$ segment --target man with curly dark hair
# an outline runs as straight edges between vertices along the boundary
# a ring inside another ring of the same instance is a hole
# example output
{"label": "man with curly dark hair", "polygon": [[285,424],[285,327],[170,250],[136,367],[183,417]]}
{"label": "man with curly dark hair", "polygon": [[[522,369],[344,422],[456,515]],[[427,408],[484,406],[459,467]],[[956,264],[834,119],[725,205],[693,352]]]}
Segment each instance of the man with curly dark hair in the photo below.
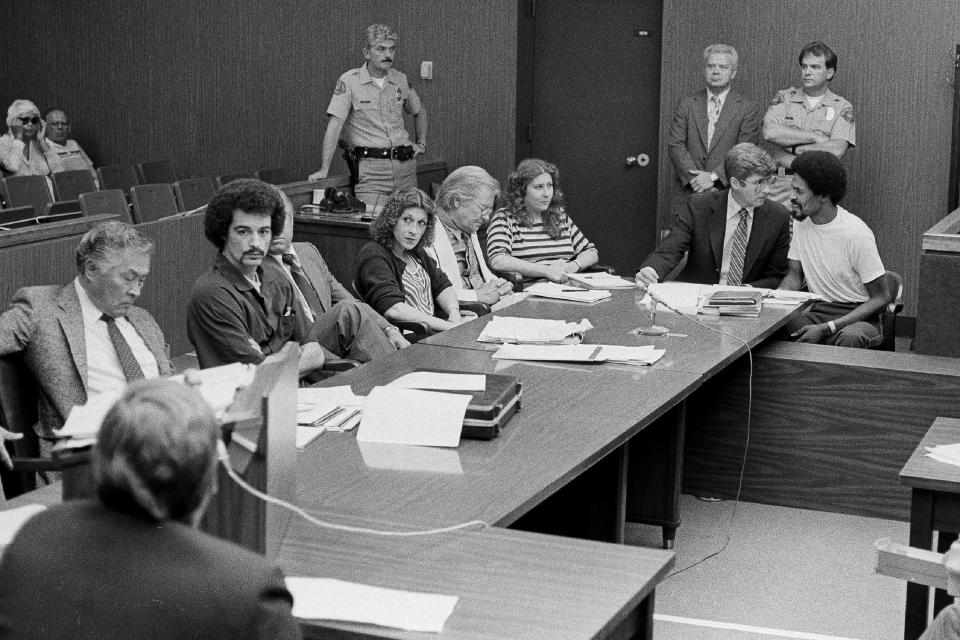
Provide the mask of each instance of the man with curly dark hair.
{"label": "man with curly dark hair", "polygon": [[266,356],[279,351],[286,342],[293,340],[302,344],[299,369],[301,376],[322,367],[326,354],[316,340],[305,335],[296,315],[296,305],[292,285],[276,271],[264,269],[262,265],[274,235],[282,232],[286,220],[283,205],[270,185],[253,178],[231,181],[216,193],[207,206],[205,217],[205,236],[219,251],[213,266],[194,283],[187,318],[188,337],[196,349],[200,365],[205,368],[236,362],[259,364]]}

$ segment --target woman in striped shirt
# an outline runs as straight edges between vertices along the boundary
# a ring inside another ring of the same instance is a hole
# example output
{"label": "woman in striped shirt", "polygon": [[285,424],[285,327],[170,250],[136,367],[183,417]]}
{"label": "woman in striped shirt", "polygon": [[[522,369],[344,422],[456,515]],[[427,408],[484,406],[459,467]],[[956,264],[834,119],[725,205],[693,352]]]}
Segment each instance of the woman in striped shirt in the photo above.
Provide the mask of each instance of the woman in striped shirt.
{"label": "woman in striped shirt", "polygon": [[598,262],[598,253],[594,245],[584,236],[565,212],[557,166],[539,159],[524,159],[509,177],[506,206],[493,213],[487,232],[487,252],[490,265],[496,270],[518,272],[527,279],[546,279],[559,283],[567,282],[567,274],[585,270]]}
{"label": "woman in striped shirt", "polygon": [[462,322],[456,292],[448,278],[433,259],[426,255],[424,248],[431,245],[436,224],[435,204],[422,190],[409,188],[393,193],[387,200],[381,213],[371,224],[370,233],[376,241],[365,244],[358,253],[356,272],[356,286],[363,299],[388,320],[422,322],[435,331],[443,331]]}

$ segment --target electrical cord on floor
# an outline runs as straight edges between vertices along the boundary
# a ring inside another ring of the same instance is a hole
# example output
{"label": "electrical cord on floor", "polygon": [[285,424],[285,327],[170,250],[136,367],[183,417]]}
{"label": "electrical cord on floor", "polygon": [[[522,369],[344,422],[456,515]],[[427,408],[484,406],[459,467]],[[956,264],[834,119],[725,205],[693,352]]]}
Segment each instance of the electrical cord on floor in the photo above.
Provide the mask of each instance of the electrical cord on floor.
{"label": "electrical cord on floor", "polygon": [[688,315],[664,301],[648,289],[648,293],[655,302],[664,306],[687,320],[716,333],[735,339],[744,344],[747,350],[749,367],[748,378],[748,398],[745,441],[737,489],[727,526],[724,541],[720,548],[708,554],[702,558],[684,567],[673,571],[665,577],[664,581],[701,564],[723,552],[729,544],[733,525],[739,503],[742,488],[746,462],[750,443],[752,408],[752,389],[753,367],[752,352],[748,343],[741,338],[705,324],[696,318]]}
{"label": "electrical cord on floor", "polygon": [[217,441],[218,458],[232,480],[247,492],[263,501],[288,510],[318,527],[354,533],[393,537],[408,537],[434,535],[472,528],[484,529],[490,526],[485,522],[476,520],[446,527],[423,530],[405,531],[383,530],[349,526],[326,521],[316,518],[303,509],[283,500],[277,499],[254,488],[241,478],[232,467],[226,446],[221,439]]}

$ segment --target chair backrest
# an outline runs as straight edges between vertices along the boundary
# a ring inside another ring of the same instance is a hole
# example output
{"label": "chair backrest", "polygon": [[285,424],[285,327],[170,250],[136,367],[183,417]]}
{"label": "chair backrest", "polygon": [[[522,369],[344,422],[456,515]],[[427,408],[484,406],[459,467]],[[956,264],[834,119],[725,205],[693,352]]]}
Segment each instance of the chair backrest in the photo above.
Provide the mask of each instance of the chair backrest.
{"label": "chair backrest", "polygon": [[136,171],[140,184],[172,183],[176,182],[176,175],[172,163],[168,160],[153,160],[136,164]]}
{"label": "chair backrest", "polygon": [[126,194],[129,192],[130,188],[139,184],[135,170],[132,164],[115,164],[102,166],[97,169],[101,189],[119,189]]}
{"label": "chair backrest", "polygon": [[0,226],[9,225],[31,219],[36,217],[35,209],[31,204],[26,206],[16,207],[4,209],[0,209]]}
{"label": "chair backrest", "polygon": [[39,457],[39,441],[33,427],[38,418],[37,405],[38,398],[36,381],[18,353],[0,357],[0,424],[9,431],[24,434],[24,438],[11,442],[16,457]]}
{"label": "chair backrest", "polygon": [[154,221],[178,213],[177,206],[171,185],[166,183],[159,184],[148,184],[132,187],[130,191],[133,208],[133,215],[136,224]]}
{"label": "chair backrest", "polygon": [[79,198],[80,194],[89,192],[96,191],[97,187],[91,172],[83,169],[53,173],[51,177],[54,185],[54,193],[56,200],[61,201],[75,200]]}
{"label": "chair backrest", "polygon": [[10,176],[2,179],[3,192],[7,207],[16,207],[30,205],[34,207],[35,211],[42,211],[47,203],[53,201],[46,177],[38,175],[27,175],[25,176]]}
{"label": "chair backrest", "polygon": [[43,216],[49,216],[53,215],[60,216],[67,214],[75,213],[79,216],[82,212],[82,208],[78,199],[73,200],[59,201],[48,203],[45,207]]}
{"label": "chair backrest", "polygon": [[228,183],[234,180],[244,178],[252,178],[253,176],[249,173],[235,173],[233,174],[227,174],[221,175],[216,177],[216,181],[217,189]]}
{"label": "chair backrest", "polygon": [[189,211],[207,204],[216,190],[212,179],[208,177],[202,177],[198,178],[190,178],[177,181],[173,185],[174,190],[178,205],[180,211]]}
{"label": "chair backrest", "polygon": [[883,342],[875,348],[888,351],[896,351],[896,317],[903,308],[902,299],[903,287],[901,275],[894,271],[887,270],[884,275],[889,294],[886,306],[881,314],[881,320],[883,331]]}
{"label": "chair backrest", "polygon": [[100,214],[110,214],[119,216],[122,222],[132,224],[133,220],[123,191],[118,188],[81,194],[79,198],[82,210],[85,216]]}
{"label": "chair backrest", "polygon": [[255,172],[255,177],[264,182],[275,185],[286,184],[290,182],[289,176],[287,170],[283,168],[268,168],[266,169],[260,169]]}

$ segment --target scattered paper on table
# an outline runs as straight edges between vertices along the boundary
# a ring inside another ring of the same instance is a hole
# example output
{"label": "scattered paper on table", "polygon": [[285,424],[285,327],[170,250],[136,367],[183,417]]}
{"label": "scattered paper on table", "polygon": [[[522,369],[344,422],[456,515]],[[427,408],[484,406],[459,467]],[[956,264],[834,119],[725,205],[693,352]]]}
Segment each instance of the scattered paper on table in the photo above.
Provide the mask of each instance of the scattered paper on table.
{"label": "scattered paper on table", "polygon": [[667,304],[683,312],[692,314],[696,314],[701,288],[707,289],[703,285],[674,281],[662,283],[656,283],[649,286],[649,291]]}
{"label": "scattered paper on table", "polygon": [[772,289],[767,292],[765,300],[768,304],[793,306],[798,305],[809,300],[818,300],[823,299],[819,295],[809,292],[778,289]]}
{"label": "scattered paper on table", "polygon": [[61,437],[84,438],[95,438],[108,411],[124,392],[124,386],[97,394],[89,398],[87,403],[83,405],[75,405],[68,415],[63,427],[56,434]]}
{"label": "scattered paper on table", "polygon": [[[233,363],[206,369],[194,369],[192,373],[198,376],[200,383],[196,388],[218,417],[222,417],[233,402],[238,389],[247,387],[251,384],[256,374],[256,365],[241,363]],[[184,374],[177,374],[169,379],[184,384]]]}
{"label": "scattered paper on table", "polygon": [[13,540],[16,534],[25,523],[32,517],[38,513],[45,510],[45,506],[38,504],[30,504],[17,508],[0,511],[0,547],[8,546]]}
{"label": "scattered paper on table", "polygon": [[658,361],[666,352],[662,349],[656,349],[651,345],[631,347],[612,345],[594,345],[590,344],[568,345],[524,345],[504,344],[492,357],[496,359],[527,360],[565,362],[601,363],[606,361],[638,365],[649,365]]}
{"label": "scattered paper on table", "polygon": [[[361,407],[365,401],[364,397],[355,395],[349,385],[335,387],[323,388],[298,388],[297,393],[297,424],[319,426],[316,422],[329,415],[336,420],[340,414],[333,414],[338,409],[352,409]],[[340,425],[342,430],[347,425]]]}
{"label": "scattered paper on table", "polygon": [[452,447],[458,446],[466,409],[471,399],[471,395],[389,387],[375,387],[367,397],[363,410],[363,415],[357,434],[357,441],[378,442],[413,445]]}
{"label": "scattered paper on table", "polygon": [[293,614],[296,618],[332,620],[363,623],[411,631],[440,633],[459,600],[457,596],[423,593],[391,589],[326,578],[286,577],[286,585],[294,597]]}
{"label": "scattered paper on table", "polygon": [[926,447],[927,453],[926,455],[938,461],[960,467],[960,444],[948,444],[946,445],[939,445],[932,447]]}
{"label": "scattered paper on table", "polygon": [[577,323],[560,320],[528,318],[501,316],[493,316],[490,321],[484,328],[477,340],[483,342],[512,343],[547,344],[572,344],[582,341],[582,334],[594,326],[586,318]]}
{"label": "scattered paper on table", "polygon": [[604,271],[599,272],[577,273],[567,274],[568,280],[595,289],[629,289],[635,286],[634,282],[621,277],[610,274]]}
{"label": "scattered paper on table", "polygon": [[537,296],[568,301],[583,302],[596,302],[601,300],[610,298],[611,294],[609,290],[594,289],[581,289],[567,285],[563,285],[551,282],[537,283],[525,288],[525,291],[532,295]]}
{"label": "scattered paper on table", "polygon": [[400,388],[447,391],[468,391],[472,392],[485,390],[486,376],[482,374],[460,374],[420,371],[415,371],[402,376],[387,385]]}
{"label": "scattered paper on table", "polygon": [[365,442],[361,441],[357,443],[363,460],[367,467],[378,469],[386,469],[409,472],[442,473],[463,475],[463,470],[457,449],[434,447],[410,446],[376,442]]}

